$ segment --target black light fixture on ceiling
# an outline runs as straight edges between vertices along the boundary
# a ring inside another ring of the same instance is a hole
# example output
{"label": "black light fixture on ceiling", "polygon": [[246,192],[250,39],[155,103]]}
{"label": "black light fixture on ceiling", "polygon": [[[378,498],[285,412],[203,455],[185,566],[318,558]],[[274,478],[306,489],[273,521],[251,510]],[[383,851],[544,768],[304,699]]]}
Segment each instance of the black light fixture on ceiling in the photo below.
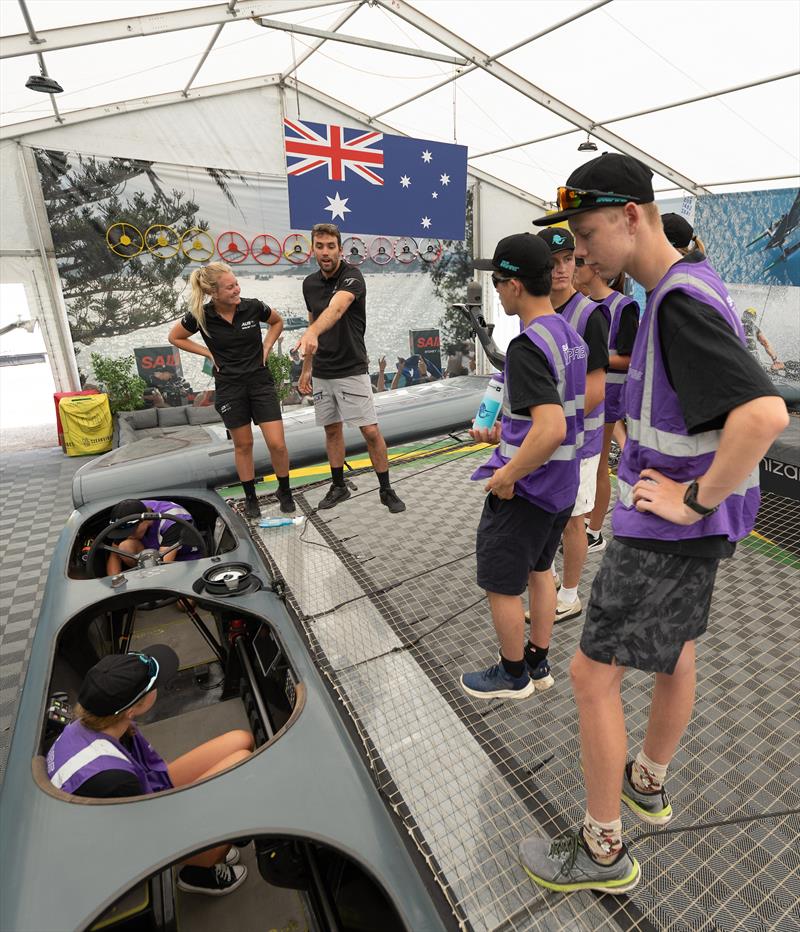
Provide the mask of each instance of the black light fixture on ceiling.
{"label": "black light fixture on ceiling", "polygon": [[578,149],[579,152],[596,152],[598,148],[595,142],[591,140],[589,132],[587,134],[587,139],[579,144]]}
{"label": "black light fixture on ceiling", "polygon": [[49,76],[42,74],[40,75],[31,75],[26,82],[25,86],[34,91],[51,94],[62,93],[64,88],[55,80]]}

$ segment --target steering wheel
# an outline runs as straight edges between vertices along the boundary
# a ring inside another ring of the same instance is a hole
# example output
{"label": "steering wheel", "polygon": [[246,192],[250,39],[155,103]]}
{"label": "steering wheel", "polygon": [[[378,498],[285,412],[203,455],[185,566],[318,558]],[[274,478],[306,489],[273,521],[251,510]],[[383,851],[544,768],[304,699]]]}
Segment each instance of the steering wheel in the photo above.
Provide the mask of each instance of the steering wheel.
{"label": "steering wheel", "polygon": [[88,554],[86,563],[87,575],[91,578],[97,578],[96,567],[96,559],[101,549],[118,555],[123,558],[137,561],[134,567],[123,566],[123,571],[163,565],[166,556],[184,546],[183,539],[162,553],[157,549],[145,549],[137,554],[132,554],[105,542],[109,534],[118,527],[134,521],[165,519],[178,524],[187,532],[193,546],[198,550],[201,559],[209,555],[203,537],[194,525],[186,520],[173,515],[164,515],[152,512],[145,512],[141,514],[135,513],[121,518],[110,524],[97,535]]}

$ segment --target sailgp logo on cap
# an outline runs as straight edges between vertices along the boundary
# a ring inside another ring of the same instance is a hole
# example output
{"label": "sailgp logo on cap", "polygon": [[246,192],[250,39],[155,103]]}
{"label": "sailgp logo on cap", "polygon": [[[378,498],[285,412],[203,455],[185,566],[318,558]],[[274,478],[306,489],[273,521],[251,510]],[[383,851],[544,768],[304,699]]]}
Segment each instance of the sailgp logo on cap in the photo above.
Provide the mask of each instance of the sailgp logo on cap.
{"label": "sailgp logo on cap", "polygon": [[513,264],[506,259],[502,259],[499,263],[499,267],[513,271],[519,271],[519,266]]}
{"label": "sailgp logo on cap", "polygon": [[566,242],[566,237],[559,233],[555,233],[552,237],[552,243],[559,245]]}

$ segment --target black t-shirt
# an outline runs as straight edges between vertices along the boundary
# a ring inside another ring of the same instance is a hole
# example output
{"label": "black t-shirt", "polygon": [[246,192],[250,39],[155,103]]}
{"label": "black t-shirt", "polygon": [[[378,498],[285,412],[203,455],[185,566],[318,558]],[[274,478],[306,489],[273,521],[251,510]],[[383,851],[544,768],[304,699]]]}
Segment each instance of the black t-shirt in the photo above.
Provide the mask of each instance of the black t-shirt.
{"label": "black t-shirt", "polygon": [[513,414],[529,416],[531,407],[545,404],[561,404],[556,381],[551,371],[545,355],[527,336],[521,334],[509,342],[506,359],[509,404]]}
{"label": "black t-shirt", "polygon": [[[658,313],[659,339],[667,376],[677,396],[689,435],[723,428],[728,414],[731,410],[759,397],[779,395],[772,383],[733,330],[716,310],[682,292],[672,291],[661,303]],[[732,556],[736,545],[723,536],[713,536],[683,541],[672,541],[626,538],[617,539],[636,548],[693,556],[717,558]],[[696,262],[705,259],[701,253],[691,253],[680,262]]]}
{"label": "black t-shirt", "polygon": [[145,795],[145,791],[139,780],[135,775],[123,770],[106,770],[90,778],[74,791],[73,795],[94,798],[116,798]]}
{"label": "black t-shirt", "polygon": [[636,336],[638,332],[640,317],[640,309],[636,301],[624,306],[620,313],[620,318],[616,341],[616,353],[621,356],[627,356],[631,355]]}
{"label": "black t-shirt", "polygon": [[333,327],[319,336],[317,353],[313,357],[312,374],[318,378],[331,379],[366,374],[368,370],[368,358],[364,338],[366,327],[366,287],[363,276],[358,268],[350,266],[342,260],[336,272],[329,278],[324,278],[321,269],[305,278],[303,285],[303,294],[307,308],[314,322],[327,307],[335,293],[342,291],[352,294],[354,299],[346,311]]}
{"label": "black t-shirt", "polygon": [[199,327],[197,320],[191,312],[186,313],[179,323],[190,333],[200,332],[202,338],[213,354],[217,367],[214,371],[215,380],[224,382],[237,380],[269,368],[263,365],[263,340],[260,324],[269,320],[273,310],[257,299],[241,299],[230,324],[214,311],[213,301],[205,305],[206,325],[207,333]]}
{"label": "black t-shirt", "polygon": [[[608,341],[609,328],[607,319],[599,306],[590,314],[585,327],[585,332],[582,337],[589,347],[589,354],[587,362],[587,374],[597,369],[607,369],[609,364]],[[569,301],[554,309],[557,313],[562,314]]]}

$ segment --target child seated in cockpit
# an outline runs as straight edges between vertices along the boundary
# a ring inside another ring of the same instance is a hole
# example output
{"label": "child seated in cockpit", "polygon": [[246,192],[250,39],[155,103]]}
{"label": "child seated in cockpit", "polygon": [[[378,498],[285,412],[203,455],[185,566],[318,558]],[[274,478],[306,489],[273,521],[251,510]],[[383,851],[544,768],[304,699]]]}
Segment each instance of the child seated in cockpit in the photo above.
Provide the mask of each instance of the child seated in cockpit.
{"label": "child seated in cockpit", "polygon": [[[163,562],[182,561],[197,559],[200,554],[187,538],[184,527],[170,517],[176,517],[193,525],[193,518],[186,509],[174,502],[158,500],[142,500],[128,499],[120,502],[111,510],[109,524],[113,524],[123,518],[138,516],[108,532],[106,539],[111,546],[131,556],[109,552],[106,562],[106,575],[117,575],[123,568],[137,565],[135,556],[146,549],[159,550]],[[137,517],[145,513],[159,514],[160,518],[143,520]]]}
{"label": "child seated in cockpit", "polygon": [[[136,727],[135,719],[149,711],[156,701],[158,688],[166,686],[178,670],[178,657],[167,645],[155,645],[142,652],[105,656],[89,670],[82,684],[74,710],[75,718],[64,730],[50,749],[46,759],[48,777],[56,788],[77,796],[99,798],[116,798],[151,794],[193,783],[218,773],[246,759],[253,750],[253,736],[245,730],[230,731],[202,744],[168,763],[151,746]],[[178,888],[187,892],[221,895],[230,893],[244,882],[247,871],[243,865],[238,865],[239,851],[226,843],[197,855],[185,862],[178,874]]]}

